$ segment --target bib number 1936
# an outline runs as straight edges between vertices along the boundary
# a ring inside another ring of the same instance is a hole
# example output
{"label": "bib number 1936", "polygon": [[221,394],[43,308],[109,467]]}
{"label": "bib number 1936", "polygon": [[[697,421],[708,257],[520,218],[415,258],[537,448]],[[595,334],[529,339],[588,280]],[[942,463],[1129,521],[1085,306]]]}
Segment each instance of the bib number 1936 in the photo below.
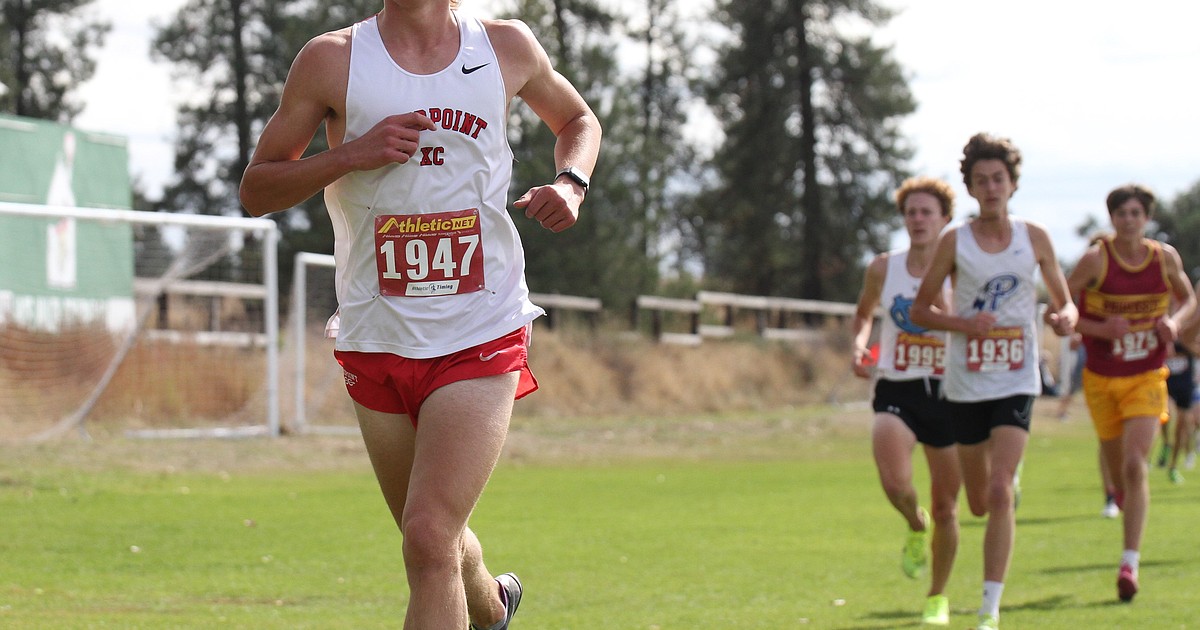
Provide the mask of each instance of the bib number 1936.
{"label": "bib number 1936", "polygon": [[966,347],[966,364],[968,371],[977,372],[1008,371],[1020,370],[1024,365],[1026,348],[1023,330],[1019,327],[993,328],[986,336],[968,336]]}

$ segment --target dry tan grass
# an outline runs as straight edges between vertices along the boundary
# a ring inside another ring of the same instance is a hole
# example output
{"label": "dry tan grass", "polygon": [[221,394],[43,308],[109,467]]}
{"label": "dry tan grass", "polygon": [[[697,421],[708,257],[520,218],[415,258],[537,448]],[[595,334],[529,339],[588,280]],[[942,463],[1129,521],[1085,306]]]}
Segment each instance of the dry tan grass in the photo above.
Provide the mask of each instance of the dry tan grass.
{"label": "dry tan grass", "polygon": [[848,362],[839,349],[825,345],[813,346],[751,339],[733,340],[708,340],[696,347],[658,344],[643,337],[619,333],[593,335],[581,332],[563,333],[536,332],[529,362],[541,385],[541,390],[518,403],[517,414],[538,417],[622,414],[668,415],[770,409],[790,405],[805,405],[839,399],[860,399],[866,396],[866,382],[851,383]]}
{"label": "dry tan grass", "polygon": [[[531,365],[541,384],[540,391],[517,403],[516,417],[535,420],[605,416],[670,416],[774,409],[840,400],[860,400],[866,397],[866,383],[850,377],[840,332],[833,330],[825,344],[811,345],[764,341],[753,337],[731,340],[708,340],[696,347],[663,345],[625,331],[551,330],[538,328],[531,351]],[[86,420],[88,431],[115,434],[129,429],[198,427],[236,423],[251,424],[262,411],[264,362],[261,350],[143,342],[134,347]],[[22,352],[5,352],[0,371],[0,439],[19,439],[43,431],[77,408],[97,381],[116,349],[108,335],[84,331],[77,334],[45,338],[28,334],[5,338],[5,349],[24,348]],[[307,413],[309,424],[354,426],[352,412],[329,344],[316,341],[307,348]],[[293,356],[286,347],[281,360],[282,418],[285,428],[294,416]]]}
{"label": "dry tan grass", "polygon": [[[556,331],[537,326],[530,353],[532,368],[542,388],[516,404],[516,418],[542,422],[606,416],[656,417],[765,411],[868,399],[868,382],[853,377],[849,368],[849,333],[830,324],[819,343],[765,341],[748,332],[725,340],[707,340],[695,347],[658,344],[645,336],[620,330],[593,331],[579,327]],[[146,342],[135,347],[86,421],[90,431],[119,433],[128,429],[218,426],[261,423],[265,408],[263,387],[265,367],[262,350]],[[116,348],[110,336],[82,329],[55,336],[0,329],[0,440],[19,439],[42,431],[76,409],[94,385]],[[307,343],[305,396],[308,424],[352,427],[356,424],[329,341],[321,339],[318,326]],[[281,358],[281,422],[288,430],[295,419],[294,348],[285,342]],[[1046,344],[1051,364],[1056,365],[1057,338]]]}
{"label": "dry tan grass", "polygon": [[[707,340],[698,347],[669,346],[623,332],[551,331],[540,328],[535,332],[530,362],[542,389],[518,403],[504,457],[515,462],[577,462],[648,458],[720,459],[729,457],[767,459],[811,452],[815,444],[863,444],[869,432],[868,383],[850,375],[846,335],[834,329],[817,345],[765,341],[748,336],[730,340]],[[290,437],[278,440],[150,440],[126,438],[126,430],[147,427],[195,427],[229,422],[231,414],[261,413],[262,353],[227,348],[145,345],[136,349],[87,423],[90,443],[71,433],[49,444],[23,444],[21,439],[50,426],[56,419],[0,415],[0,442],[6,442],[6,462],[16,470],[50,460],[82,470],[128,467],[167,474],[179,471],[226,472],[278,469],[369,469],[360,439],[356,435]],[[354,427],[351,409],[329,343],[315,343],[308,348],[309,423]],[[282,400],[285,426],[292,417],[291,353],[284,348]],[[0,391],[15,391],[6,378],[29,381],[29,373],[0,365]],[[242,418],[243,425],[262,421]],[[0,397],[9,407],[13,397]]]}

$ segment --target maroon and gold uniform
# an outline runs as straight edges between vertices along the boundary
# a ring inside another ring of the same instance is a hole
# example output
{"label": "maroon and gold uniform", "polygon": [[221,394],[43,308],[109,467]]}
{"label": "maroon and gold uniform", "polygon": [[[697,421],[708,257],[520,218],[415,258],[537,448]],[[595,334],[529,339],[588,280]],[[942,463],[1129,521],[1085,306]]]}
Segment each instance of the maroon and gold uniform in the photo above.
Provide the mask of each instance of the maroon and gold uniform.
{"label": "maroon and gold uniform", "polygon": [[1137,266],[1126,263],[1114,252],[1112,238],[1101,240],[1102,278],[1095,286],[1086,289],[1080,306],[1080,319],[1101,320],[1115,316],[1123,317],[1129,321],[1130,331],[1119,339],[1112,340],[1085,336],[1086,368],[1102,376],[1130,376],[1159,368],[1164,365],[1168,348],[1157,338],[1156,323],[1168,313],[1171,291],[1167,278],[1161,245],[1156,241],[1144,238],[1144,243],[1149,249],[1149,255]]}
{"label": "maroon and gold uniform", "polygon": [[1111,237],[1100,241],[1102,268],[1099,282],[1085,290],[1079,307],[1081,319],[1101,321],[1111,317],[1122,317],[1129,321],[1129,332],[1116,340],[1084,335],[1087,356],[1082,388],[1100,440],[1120,438],[1123,419],[1157,415],[1162,423],[1168,418],[1165,361],[1168,348],[1157,336],[1157,322],[1168,314],[1171,292],[1167,277],[1162,247],[1156,240],[1142,240],[1150,253],[1137,265],[1127,263],[1116,254]]}

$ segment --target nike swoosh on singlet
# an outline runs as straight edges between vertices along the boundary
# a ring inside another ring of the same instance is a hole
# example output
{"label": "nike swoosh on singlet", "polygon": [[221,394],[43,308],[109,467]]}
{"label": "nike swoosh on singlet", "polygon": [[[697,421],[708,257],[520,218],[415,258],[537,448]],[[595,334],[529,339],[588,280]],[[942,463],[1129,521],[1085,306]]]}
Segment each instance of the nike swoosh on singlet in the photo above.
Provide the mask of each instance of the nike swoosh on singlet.
{"label": "nike swoosh on singlet", "polygon": [[485,63],[480,65],[469,68],[464,64],[461,68],[461,72],[464,74],[470,74],[490,64],[490,63]]}

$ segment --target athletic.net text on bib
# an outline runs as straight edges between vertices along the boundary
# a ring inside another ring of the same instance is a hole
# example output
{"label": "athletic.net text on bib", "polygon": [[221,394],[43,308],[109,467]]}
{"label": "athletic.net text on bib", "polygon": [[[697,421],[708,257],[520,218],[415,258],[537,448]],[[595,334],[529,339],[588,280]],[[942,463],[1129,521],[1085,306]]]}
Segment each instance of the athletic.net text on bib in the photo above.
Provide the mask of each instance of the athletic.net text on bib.
{"label": "athletic.net text on bib", "polygon": [[477,208],[458,211],[413,215],[383,215],[375,217],[376,260],[381,294],[388,296],[423,297],[462,294],[482,290],[485,284],[480,222]]}

